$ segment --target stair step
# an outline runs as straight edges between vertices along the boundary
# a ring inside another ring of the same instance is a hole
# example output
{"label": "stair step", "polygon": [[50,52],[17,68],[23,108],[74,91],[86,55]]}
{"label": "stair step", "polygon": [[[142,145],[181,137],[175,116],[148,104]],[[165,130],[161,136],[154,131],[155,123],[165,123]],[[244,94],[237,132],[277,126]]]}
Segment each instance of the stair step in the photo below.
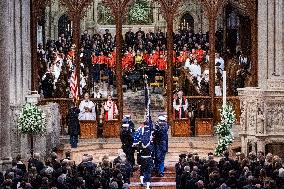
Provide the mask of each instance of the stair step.
{"label": "stair step", "polygon": [[[165,189],[172,189],[176,188],[176,183],[174,182],[152,182],[151,185],[152,189],[158,188]],[[140,186],[140,182],[136,182],[134,183],[130,183],[130,188],[133,189],[139,189],[146,188],[145,183],[143,187]]]}
{"label": "stair step", "polygon": [[[151,177],[151,181],[154,182],[175,182],[176,177],[175,176],[173,177],[174,176],[168,177],[170,176],[165,176],[163,177]],[[139,182],[140,180],[140,178],[135,178],[131,179],[131,182]]]}

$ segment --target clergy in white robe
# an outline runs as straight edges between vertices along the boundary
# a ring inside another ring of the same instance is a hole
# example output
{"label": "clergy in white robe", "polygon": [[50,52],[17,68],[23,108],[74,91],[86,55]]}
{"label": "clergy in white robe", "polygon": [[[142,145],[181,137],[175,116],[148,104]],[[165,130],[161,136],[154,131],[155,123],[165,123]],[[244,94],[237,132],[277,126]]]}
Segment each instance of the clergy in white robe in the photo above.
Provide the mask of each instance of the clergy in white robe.
{"label": "clergy in white robe", "polygon": [[197,60],[194,60],[194,64],[191,65],[190,69],[192,76],[199,78],[197,77],[201,76],[201,68],[199,64],[198,65]]}
{"label": "clergy in white robe", "polygon": [[84,100],[82,101],[81,102],[79,106],[80,112],[79,116],[79,120],[96,120],[96,113],[95,104],[89,99],[89,95],[87,92],[84,96]]}
{"label": "clergy in white robe", "polygon": [[106,121],[111,120],[117,119],[116,118],[117,114],[118,116],[118,111],[116,103],[113,101],[111,96],[108,96],[108,100],[106,101],[104,105],[105,115],[105,119]]}
{"label": "clergy in white robe", "polygon": [[190,69],[191,63],[190,64],[190,59],[188,57],[185,62],[185,66],[184,64],[185,69]]}

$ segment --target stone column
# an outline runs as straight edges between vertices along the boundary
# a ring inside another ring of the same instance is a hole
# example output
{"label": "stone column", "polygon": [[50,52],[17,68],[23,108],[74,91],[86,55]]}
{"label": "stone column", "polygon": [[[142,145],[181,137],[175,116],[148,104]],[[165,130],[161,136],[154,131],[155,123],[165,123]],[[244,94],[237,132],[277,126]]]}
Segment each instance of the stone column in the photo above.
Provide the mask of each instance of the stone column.
{"label": "stone column", "polygon": [[258,83],[259,87],[264,88],[266,88],[267,84],[267,79],[268,75],[267,74],[268,64],[267,51],[268,53],[267,38],[268,33],[267,28],[267,5],[267,0],[259,0],[258,3],[258,50]]}
{"label": "stone column", "polygon": [[[276,75],[280,75],[279,76],[283,81],[284,77],[284,65],[283,67],[284,61],[284,37],[283,33],[284,25],[284,4],[283,0],[274,0],[276,1],[275,4],[275,26],[275,59],[276,65],[275,69]],[[284,84],[282,87],[284,88]]]}
{"label": "stone column", "polygon": [[10,163],[11,159],[11,155],[10,136],[9,134],[10,130],[9,106],[10,98],[9,93],[10,89],[9,80],[9,53],[11,53],[9,48],[10,40],[7,34],[9,34],[9,4],[10,0],[1,0],[0,3],[0,60],[1,64],[0,75],[0,79],[1,83],[0,88],[0,96],[1,100],[0,113],[0,143],[1,141],[0,150],[0,170],[5,168]]}
{"label": "stone column", "polygon": [[269,1],[265,0],[259,0],[258,3],[258,62],[259,68],[258,73],[259,81],[259,87],[263,89],[282,90],[284,89],[284,71],[283,60],[284,62],[283,47],[283,4],[284,4],[282,0],[273,0]]}

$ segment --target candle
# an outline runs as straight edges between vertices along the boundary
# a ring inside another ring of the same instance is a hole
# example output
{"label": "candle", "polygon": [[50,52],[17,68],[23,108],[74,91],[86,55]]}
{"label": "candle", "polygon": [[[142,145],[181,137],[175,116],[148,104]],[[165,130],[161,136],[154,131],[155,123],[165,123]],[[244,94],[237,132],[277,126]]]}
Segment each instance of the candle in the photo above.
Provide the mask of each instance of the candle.
{"label": "candle", "polygon": [[226,71],[223,71],[223,109],[225,107],[226,103]]}
{"label": "candle", "polygon": [[71,30],[71,35],[72,37],[73,29],[73,21],[71,21],[71,28],[70,26]]}

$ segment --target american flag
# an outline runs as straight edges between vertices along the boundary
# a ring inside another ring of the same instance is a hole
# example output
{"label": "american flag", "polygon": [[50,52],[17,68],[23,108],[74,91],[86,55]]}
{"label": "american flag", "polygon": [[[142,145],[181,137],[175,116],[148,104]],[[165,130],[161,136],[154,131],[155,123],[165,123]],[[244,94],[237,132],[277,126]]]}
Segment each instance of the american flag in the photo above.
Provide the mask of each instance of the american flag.
{"label": "american flag", "polygon": [[77,99],[78,95],[78,80],[76,71],[76,67],[73,71],[72,75],[71,76],[70,85],[71,93],[73,98]]}
{"label": "american flag", "polygon": [[148,77],[146,74],[144,77],[145,86],[144,86],[145,102],[145,107],[146,113],[145,111],[146,118],[146,122],[147,120],[148,125],[152,131],[153,124],[152,123],[150,109],[150,105],[151,101],[150,96],[150,92],[148,82]]}

